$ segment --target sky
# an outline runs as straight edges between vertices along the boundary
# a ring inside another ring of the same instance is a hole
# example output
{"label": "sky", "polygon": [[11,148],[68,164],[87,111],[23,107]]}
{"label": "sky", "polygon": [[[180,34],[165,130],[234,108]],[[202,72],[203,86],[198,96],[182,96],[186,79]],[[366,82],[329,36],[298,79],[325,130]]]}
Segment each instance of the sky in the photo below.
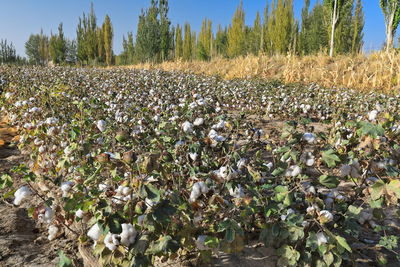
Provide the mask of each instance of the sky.
{"label": "sky", "polygon": [[[135,34],[139,15],[142,9],[148,7],[151,0],[21,0],[0,0],[0,39],[6,39],[14,44],[19,55],[25,56],[24,44],[31,34],[39,33],[42,28],[45,34],[56,33],[58,25],[62,21],[65,35],[71,39],[76,37],[76,28],[79,18],[84,12],[88,13],[90,9],[90,2],[94,3],[95,12],[98,20],[98,24],[102,24],[106,13],[110,16],[114,29],[114,51],[117,55],[122,49],[122,39],[130,30]],[[173,25],[189,22],[194,30],[199,31],[203,18],[212,19],[214,30],[218,24],[229,25],[240,0],[169,0],[170,11],[169,16]],[[368,51],[380,49],[385,40],[385,28],[383,16],[377,0],[362,0],[365,15],[364,42],[364,50]],[[262,15],[267,0],[242,0],[246,16],[246,24],[252,25],[258,10]],[[295,17],[299,18],[304,0],[294,0]],[[317,1],[311,0],[311,5]]]}

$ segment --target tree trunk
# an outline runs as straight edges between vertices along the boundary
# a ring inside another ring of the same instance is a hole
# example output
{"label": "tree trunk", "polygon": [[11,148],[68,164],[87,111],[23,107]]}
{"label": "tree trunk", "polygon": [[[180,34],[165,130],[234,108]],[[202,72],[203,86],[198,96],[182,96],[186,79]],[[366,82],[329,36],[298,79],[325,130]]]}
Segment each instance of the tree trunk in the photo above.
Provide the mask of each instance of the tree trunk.
{"label": "tree trunk", "polygon": [[329,56],[332,57],[333,57],[334,51],[334,39],[335,29],[337,22],[338,18],[337,9],[337,0],[335,0],[334,3],[334,8],[332,16],[331,34],[330,47],[330,51]]}

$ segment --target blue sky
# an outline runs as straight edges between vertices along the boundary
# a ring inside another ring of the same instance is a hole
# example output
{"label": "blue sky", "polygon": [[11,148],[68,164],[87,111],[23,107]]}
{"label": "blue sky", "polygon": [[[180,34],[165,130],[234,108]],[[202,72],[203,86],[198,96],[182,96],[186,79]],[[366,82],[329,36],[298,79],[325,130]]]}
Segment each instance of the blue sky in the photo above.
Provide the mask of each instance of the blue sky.
{"label": "blue sky", "polygon": [[[59,23],[63,21],[65,35],[70,38],[74,38],[79,16],[84,12],[88,14],[91,0],[0,0],[0,39],[7,39],[15,44],[18,54],[24,55],[24,44],[31,33],[38,33],[42,27],[44,33],[56,32]],[[169,15],[173,24],[189,22],[196,31],[200,30],[202,19],[206,17],[212,20],[214,28],[219,24],[228,25],[240,0],[169,0],[170,10]],[[114,28],[114,52],[119,53],[122,48],[122,36],[129,31],[135,32],[138,18],[141,10],[149,5],[150,0],[93,0],[99,25],[103,20],[106,14],[110,15]],[[385,39],[385,28],[382,13],[379,7],[379,0],[362,0],[366,21],[364,33],[364,50],[380,49]],[[243,0],[246,17],[246,24],[252,24],[257,11],[263,12],[267,0]],[[294,0],[295,16],[299,17],[304,0]],[[318,0],[311,0],[312,4]]]}

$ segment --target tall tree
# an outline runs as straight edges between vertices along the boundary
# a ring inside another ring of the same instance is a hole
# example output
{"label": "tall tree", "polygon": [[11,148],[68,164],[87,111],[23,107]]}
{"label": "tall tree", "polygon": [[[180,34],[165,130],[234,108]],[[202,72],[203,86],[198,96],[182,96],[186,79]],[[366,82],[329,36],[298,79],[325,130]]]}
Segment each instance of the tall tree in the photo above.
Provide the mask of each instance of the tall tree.
{"label": "tall tree", "polygon": [[158,62],[159,58],[161,44],[160,29],[160,23],[158,19],[159,12],[158,1],[152,0],[150,7],[145,11],[141,10],[143,11],[139,17],[139,21],[137,31],[136,39],[135,54],[137,58],[140,62]]}
{"label": "tall tree", "polygon": [[189,23],[185,23],[184,27],[184,31],[183,50],[183,59],[186,61],[190,61],[192,58],[192,36],[191,27]]}
{"label": "tall tree", "polygon": [[283,54],[287,53],[293,45],[297,25],[294,19],[293,4],[293,0],[276,0],[272,2],[271,12],[270,16],[268,20],[267,28],[268,50],[272,52],[272,53]]}
{"label": "tall tree", "polygon": [[58,27],[58,34],[56,35],[51,34],[50,40],[49,43],[49,53],[50,57],[54,64],[64,63],[66,60],[67,46],[67,42],[63,32],[63,25],[61,22]]}
{"label": "tall tree", "polygon": [[212,24],[211,20],[205,19],[204,18],[202,25],[199,35],[198,40],[198,48],[197,50],[198,54],[198,58],[201,60],[209,60],[211,59],[212,45],[213,36],[212,31]]}
{"label": "tall tree", "polygon": [[14,43],[8,43],[7,40],[0,39],[0,64],[13,63],[17,61],[16,49],[15,48],[13,44]]}
{"label": "tall tree", "polygon": [[259,12],[257,12],[256,15],[253,25],[249,32],[249,38],[247,38],[248,46],[248,51],[255,55],[257,55],[261,52],[261,48],[262,42],[261,44],[262,32],[262,27],[261,18]]}
{"label": "tall tree", "polygon": [[172,32],[171,34],[170,27],[171,23],[168,17],[169,6],[168,5],[168,0],[160,0],[159,4],[160,28],[160,44],[161,60],[163,61],[168,59],[168,57],[169,53],[172,48],[173,41],[172,36]]}
{"label": "tall tree", "polygon": [[183,44],[182,33],[182,29],[180,25],[178,24],[175,31],[176,32],[175,37],[175,59],[179,59],[182,58],[183,54]]}
{"label": "tall tree", "polygon": [[103,37],[104,42],[105,56],[106,63],[109,67],[112,63],[113,51],[113,29],[110,18],[107,14],[106,16],[102,27]]}
{"label": "tall tree", "polygon": [[336,27],[339,21],[340,17],[340,11],[346,1],[347,0],[324,0],[324,3],[327,9],[330,19],[330,39],[329,56],[333,58],[334,51],[335,39],[335,35]]}
{"label": "tall tree", "polygon": [[386,30],[386,50],[389,51],[393,48],[393,39],[399,24],[400,20],[400,0],[380,0],[380,5],[383,12],[385,22]]}
{"label": "tall tree", "polygon": [[353,54],[361,53],[359,52],[361,51],[363,44],[363,31],[365,22],[363,9],[362,5],[361,0],[356,0],[355,13],[353,19],[353,31],[352,48],[351,50]]}
{"label": "tall tree", "polygon": [[245,54],[246,50],[246,44],[245,13],[243,8],[243,4],[241,0],[239,5],[235,12],[235,13],[232,19],[232,22],[228,30],[228,42],[227,53],[229,57],[236,57]]}
{"label": "tall tree", "polygon": [[227,38],[228,40],[227,33],[227,29],[222,27],[221,25],[218,25],[218,27],[215,40],[215,46],[216,54],[221,56],[226,57],[227,55]]}

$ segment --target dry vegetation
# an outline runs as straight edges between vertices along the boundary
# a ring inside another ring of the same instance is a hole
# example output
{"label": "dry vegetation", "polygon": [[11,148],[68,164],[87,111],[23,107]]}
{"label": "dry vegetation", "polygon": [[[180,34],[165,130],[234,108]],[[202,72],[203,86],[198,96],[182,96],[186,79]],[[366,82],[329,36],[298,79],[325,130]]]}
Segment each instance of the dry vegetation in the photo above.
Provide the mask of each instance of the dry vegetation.
{"label": "dry vegetation", "polygon": [[201,61],[182,62],[184,61],[166,62],[154,65],[148,64],[141,64],[128,67],[130,68],[161,69],[169,71],[174,70],[193,72],[197,74],[216,75],[225,79],[242,78],[260,78],[274,80],[279,80],[286,83],[305,83],[303,84],[315,83],[327,87],[343,87],[362,90],[365,91],[376,90],[395,93],[399,91],[400,87],[400,56],[395,53],[388,54],[383,52],[378,52],[369,55],[347,56],[339,56],[332,58],[325,55],[303,56],[305,57],[291,56],[259,56],[261,57],[252,56],[242,57],[233,59],[217,58],[209,62]]}

